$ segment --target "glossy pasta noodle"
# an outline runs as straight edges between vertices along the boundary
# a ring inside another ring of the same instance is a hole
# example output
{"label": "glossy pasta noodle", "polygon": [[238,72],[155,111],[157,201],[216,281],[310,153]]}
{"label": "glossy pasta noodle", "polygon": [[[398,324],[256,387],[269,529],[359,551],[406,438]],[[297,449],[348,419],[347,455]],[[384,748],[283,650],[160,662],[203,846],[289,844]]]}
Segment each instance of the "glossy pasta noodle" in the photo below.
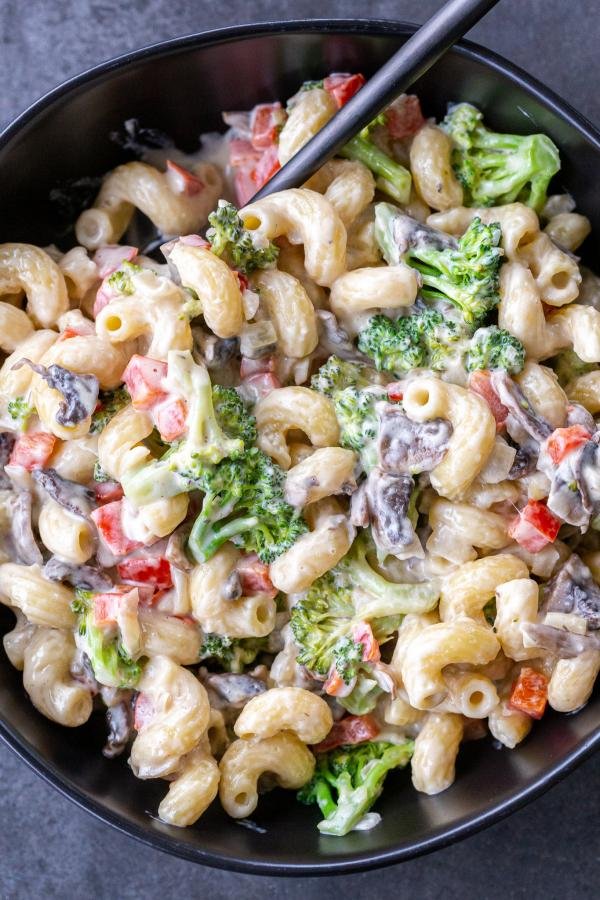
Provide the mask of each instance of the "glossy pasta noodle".
{"label": "glossy pasta noodle", "polygon": [[[129,162],[107,173],[96,200],[75,222],[76,246],[42,248],[19,242],[0,245],[0,599],[17,617],[2,643],[38,712],[73,729],[106,707],[108,759],[125,752],[135,777],[169,781],[157,815],[170,826],[191,826],[216,801],[236,819],[253,813],[266,786],[279,785],[320,809],[319,831],[334,836],[378,825],[372,810],[389,770],[411,765],[414,789],[431,796],[451,785],[462,741],[477,732],[513,749],[548,708],[573,712],[587,702],[600,668],[600,468],[600,317],[587,274],[574,255],[591,229],[569,196],[547,195],[561,159],[547,135],[497,135],[470,103],[451,105],[443,121],[425,120],[416,96],[403,96],[301,187],[251,202],[256,189],[310,139],[365,82],[361,74],[334,74],[304,85],[286,104],[265,101],[247,113],[224,114],[224,170],[197,157]],[[152,222],[158,237],[148,249],[128,244],[138,211]]]}

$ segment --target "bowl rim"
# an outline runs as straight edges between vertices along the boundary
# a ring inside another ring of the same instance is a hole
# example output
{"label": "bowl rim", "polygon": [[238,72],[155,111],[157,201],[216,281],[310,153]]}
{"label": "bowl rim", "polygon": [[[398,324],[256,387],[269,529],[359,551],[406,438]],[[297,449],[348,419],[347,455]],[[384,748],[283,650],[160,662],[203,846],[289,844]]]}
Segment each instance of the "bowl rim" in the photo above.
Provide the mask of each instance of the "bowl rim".
{"label": "bowl rim", "polygon": [[[88,796],[5,720],[0,710],[0,739],[40,777],[77,806],[110,826],[152,848],[202,865],[249,874],[295,876],[347,874],[391,865],[431,852],[463,839],[511,814],[550,788],[592,754],[600,745],[600,726],[582,740],[575,749],[547,768],[524,788],[516,789],[503,800],[492,804],[481,814],[465,816],[452,826],[439,826],[427,836],[403,847],[382,851],[368,851],[341,859],[324,858],[305,863],[244,859],[221,852],[207,851],[177,839],[175,827],[171,834],[148,831]],[[341,34],[363,34],[375,37],[410,35],[419,27],[409,22],[386,19],[320,19],[308,18],[235,25],[186,35],[151,44],[107,60],[73,76],[47,92],[28,106],[0,131],[0,151],[29,123],[59,100],[116,70],[149,59],[178,53],[196,47],[214,46],[269,35],[324,33]],[[495,52],[470,41],[462,40],[453,45],[452,52],[480,63],[507,78],[572,127],[600,152],[600,132],[590,121],[556,93],[526,71]]]}

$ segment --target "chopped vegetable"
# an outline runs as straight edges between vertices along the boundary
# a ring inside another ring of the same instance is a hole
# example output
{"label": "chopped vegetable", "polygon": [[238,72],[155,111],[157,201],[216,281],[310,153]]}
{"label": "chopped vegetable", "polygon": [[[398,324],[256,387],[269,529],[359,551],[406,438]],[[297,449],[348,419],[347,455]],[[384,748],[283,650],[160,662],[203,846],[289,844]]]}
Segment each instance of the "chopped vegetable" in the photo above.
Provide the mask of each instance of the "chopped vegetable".
{"label": "chopped vegetable", "polygon": [[13,447],[9,460],[9,465],[21,466],[29,471],[44,468],[47,464],[54,450],[56,439],[54,435],[46,432],[32,432],[19,435]]}
{"label": "chopped vegetable", "polygon": [[96,525],[101,539],[115,556],[123,556],[142,546],[140,542],[128,538],[123,530],[122,519],[122,507],[123,501],[118,500],[106,504],[91,512],[91,517]]}
{"label": "chopped vegetable", "polygon": [[574,450],[590,440],[592,436],[588,430],[581,425],[576,424],[568,427],[560,428],[555,429],[546,442],[545,447],[553,463],[557,465],[569,454]]}
{"label": "chopped vegetable", "polygon": [[[334,99],[339,109],[345,105],[360,89],[366,83],[366,79],[362,74],[332,73],[323,80],[322,86]],[[318,82],[316,85],[320,86]]]}
{"label": "chopped vegetable", "polygon": [[472,372],[469,378],[468,386],[470,390],[482,397],[488,405],[493,416],[496,422],[496,428],[499,432],[504,429],[509,412],[508,408],[502,403],[491,382],[491,372],[479,369]]}
{"label": "chopped vegetable", "polygon": [[131,397],[131,402],[136,409],[147,410],[151,408],[157,403],[166,398],[167,394],[164,384],[164,380],[167,375],[167,363],[134,353],[122,375],[123,381]]}
{"label": "chopped vegetable", "polygon": [[373,740],[380,733],[380,728],[373,716],[369,714],[358,716],[348,715],[339,721],[334,723],[325,739],[311,749],[317,754],[324,753],[343,745],[350,745]]}
{"label": "chopped vegetable", "polygon": [[529,500],[527,504],[510,524],[508,528],[509,536],[531,553],[537,553],[549,543],[554,542],[560,529],[561,523],[549,510],[545,501]]}
{"label": "chopped vegetable", "polygon": [[165,557],[157,556],[155,557],[131,557],[122,561],[117,564],[117,569],[119,576],[124,582],[134,584],[151,585],[158,589],[168,589],[172,587],[171,567],[169,562]]}
{"label": "chopped vegetable", "polygon": [[228,201],[220,200],[216,211],[209,214],[208,219],[211,226],[207,232],[207,237],[211,244],[212,252],[223,258],[234,268],[246,274],[251,272],[258,268],[268,268],[274,265],[278,257],[279,249],[275,244],[268,242],[263,246],[254,243],[255,237],[252,232],[245,228],[236,208]]}
{"label": "chopped vegetable", "polygon": [[529,667],[524,667],[520,670],[518,678],[513,686],[508,703],[509,707],[525,714],[534,719],[541,719],[546,707],[548,696],[548,678],[544,674]]}

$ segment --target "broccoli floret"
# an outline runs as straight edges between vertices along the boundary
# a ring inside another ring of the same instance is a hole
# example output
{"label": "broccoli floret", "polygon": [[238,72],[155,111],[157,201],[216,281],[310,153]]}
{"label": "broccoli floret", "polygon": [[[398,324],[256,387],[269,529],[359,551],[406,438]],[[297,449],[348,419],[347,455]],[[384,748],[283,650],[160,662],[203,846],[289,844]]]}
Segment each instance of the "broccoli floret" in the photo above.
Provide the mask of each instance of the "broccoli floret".
{"label": "broccoli floret", "polygon": [[476,330],[470,343],[465,359],[465,365],[468,372],[480,369],[503,369],[513,375],[518,374],[523,368],[525,360],[525,349],[519,340],[507,331],[494,325]]}
{"label": "broccoli floret", "polygon": [[460,310],[468,326],[476,327],[499,302],[499,271],[502,255],[500,247],[501,231],[499,224],[484,225],[477,216],[457,243],[447,235],[427,227],[405,215],[390,204],[381,203],[376,205],[375,226],[376,238],[388,263],[394,264],[401,260],[418,271],[422,281],[421,294],[425,299],[450,302]]}
{"label": "broccoli floret", "polygon": [[77,588],[75,598],[71,604],[72,611],[79,615],[78,632],[96,679],[102,684],[110,687],[132,689],[137,685],[142,672],[143,661],[132,660],[122,645],[119,634],[113,629],[104,629],[94,624],[94,612],[92,602],[93,592]]}
{"label": "broccoli floret", "polygon": [[585,363],[571,348],[563,351],[552,361],[554,370],[558,378],[559,383],[563,388],[580,376],[598,369],[598,365],[594,363]]}
{"label": "broccoli floret", "polygon": [[376,374],[368,367],[344,361],[332,356],[313,376],[311,382],[312,388],[329,396],[333,403],[340,428],[340,444],[347,449],[351,449],[358,453],[365,471],[372,469],[377,463],[377,450],[375,444],[378,431],[378,418],[375,407],[377,402],[387,396],[385,388],[372,382],[371,377]]}
{"label": "broccoli floret", "polygon": [[559,151],[550,138],[543,134],[521,136],[495,133],[484,126],[482,113],[472,104],[461,103],[450,107],[441,127],[453,138],[455,146],[452,156],[453,167],[464,189],[466,205],[473,206],[501,205],[518,201],[524,202],[539,212],[546,202],[549,182],[560,169]]}
{"label": "broccoli floret", "polygon": [[7,408],[8,414],[15,423],[16,427],[20,430],[25,430],[29,417],[35,412],[35,408],[24,399],[21,395],[9,401]]}
{"label": "broccoli floret", "polygon": [[226,260],[228,264],[246,274],[250,273],[258,268],[267,268],[273,266],[278,257],[279,249],[273,242],[265,242],[262,246],[254,240],[252,232],[246,229],[234,205],[224,200],[219,200],[217,209],[208,215],[208,219],[211,227],[207,232],[207,238],[211,245],[212,252]]}
{"label": "broccoli floret", "polygon": [[423,307],[418,309],[415,313],[402,317],[394,321],[383,315],[376,315],[370,319],[366,327],[359,335],[358,346],[361,351],[372,358],[377,369],[390,372],[399,377],[410,370],[420,367],[441,371],[450,367],[461,354],[464,341],[464,330],[448,317],[443,315],[438,309]]}
{"label": "broccoli floret", "polygon": [[256,420],[248,411],[244,402],[238,393],[234,388],[215,384],[212,388],[213,407],[218,422],[229,437],[238,438],[243,441],[245,447],[252,445],[256,440]]}
{"label": "broccoli floret", "polygon": [[112,391],[105,391],[100,393],[99,398],[99,408],[93,413],[90,428],[89,430],[91,434],[97,434],[101,432],[115,415],[124,407],[130,403],[130,396],[125,388],[119,388]]}
{"label": "broccoli floret", "polygon": [[209,633],[204,635],[204,639],[200,651],[199,661],[209,660],[219,665],[219,667],[229,672],[239,674],[243,672],[245,667],[251,665],[259,654],[267,649],[268,638],[244,638],[238,639],[223,635]]}
{"label": "broccoli floret", "polygon": [[389,640],[399,626],[403,615],[412,612],[424,613],[434,608],[439,598],[439,586],[433,581],[420,584],[398,584],[390,582],[372,568],[367,558],[370,547],[366,534],[362,533],[354,543],[349,553],[337,566],[316,581],[293,608],[291,614],[291,628],[299,651],[297,659],[299,663],[318,675],[325,676],[336,662],[336,654],[341,653],[341,658],[353,663],[353,655],[347,641],[352,640],[353,628],[360,623],[368,621],[379,644]]}
{"label": "broccoli floret", "polygon": [[197,483],[205,494],[201,511],[194,523],[188,542],[188,549],[193,559],[199,563],[209,560],[224,542],[231,540],[249,552],[256,552],[263,562],[270,563],[295,543],[299,536],[307,531],[306,523],[293,507],[285,501],[283,493],[285,474],[270,458],[256,448],[251,448],[233,458],[225,459],[213,467],[206,467]]}
{"label": "broccoli floret", "polygon": [[98,459],[94,465],[93,476],[93,480],[97,482],[102,483],[107,482],[112,480],[111,476],[103,469]]}
{"label": "broccoli floret", "polygon": [[313,778],[298,792],[298,801],[308,805],[316,803],[324,817],[317,827],[321,833],[342,836],[352,830],[369,810],[381,794],[387,773],[392,769],[406,766],[414,752],[414,742],[409,740],[401,744],[378,741],[337,748],[328,753],[319,755]]}
{"label": "broccoli floret", "polygon": [[109,276],[108,281],[109,286],[115,291],[125,295],[129,295],[133,294],[135,290],[132,279],[132,275],[139,273],[143,271],[142,267],[129,261],[123,260],[121,266]]}
{"label": "broccoli floret", "polygon": [[[410,172],[406,168],[383,152],[370,138],[369,133],[370,127],[367,128],[350,140],[339,152],[340,156],[363,163],[376,177],[376,187],[402,205],[409,202],[412,181]],[[371,124],[379,124],[377,120]]]}
{"label": "broccoli floret", "polygon": [[[213,404],[213,390],[206,366],[194,363],[190,351],[168,351],[168,380],[179,395],[186,397],[188,403],[187,436],[169,449],[165,455],[124,476],[122,482],[125,495],[138,506],[198,488],[205,471],[225,458],[241,454],[244,448],[244,441],[238,436],[229,436],[218,421]],[[242,421],[240,408],[236,407],[236,418],[232,425],[232,431],[241,426]],[[234,408],[230,397],[227,401],[229,410]],[[248,432],[252,426],[247,421],[244,428]]]}

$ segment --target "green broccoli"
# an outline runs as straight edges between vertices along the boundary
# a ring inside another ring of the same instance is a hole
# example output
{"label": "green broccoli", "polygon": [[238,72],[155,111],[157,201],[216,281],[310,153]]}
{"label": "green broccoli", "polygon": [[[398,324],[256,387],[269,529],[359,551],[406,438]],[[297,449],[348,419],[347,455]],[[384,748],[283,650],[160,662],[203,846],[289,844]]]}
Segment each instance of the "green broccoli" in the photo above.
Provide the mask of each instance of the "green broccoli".
{"label": "green broccoli", "polygon": [[558,378],[559,384],[564,388],[577,378],[592,371],[596,371],[599,366],[595,363],[586,363],[571,349],[561,351],[552,362],[554,370]]}
{"label": "green broccoli", "polygon": [[[244,441],[234,433],[230,436],[217,419],[213,403],[213,390],[206,366],[194,363],[190,351],[168,351],[168,377],[179,394],[188,399],[188,434],[177,444],[172,446],[160,459],[152,461],[125,475],[122,480],[125,496],[138,506],[198,488],[200,479],[204,476],[204,471],[225,458],[241,454],[244,449]],[[218,402],[236,415],[232,420],[232,432],[242,429],[242,411],[229,396],[217,391]],[[253,425],[248,421],[243,427],[246,434],[253,434]]]}
{"label": "green broccoli", "polygon": [[143,669],[143,660],[133,660],[124,649],[118,630],[111,628],[103,628],[96,625],[94,619],[93,592],[77,588],[70,608],[79,616],[78,631],[96,679],[103,685],[116,688],[131,689],[137,685]]}
{"label": "green broccoli", "polygon": [[104,470],[100,464],[99,460],[96,460],[94,465],[93,476],[93,480],[99,483],[104,483],[112,480],[111,476]]}
{"label": "green broccoli", "polygon": [[7,410],[10,417],[14,420],[16,427],[20,430],[25,430],[29,417],[35,412],[35,408],[24,399],[21,395],[8,402]]}
{"label": "green broccoli", "polygon": [[400,745],[382,741],[370,741],[355,745],[339,747],[327,753],[318,755],[316,768],[312,779],[298,792],[297,797],[300,802],[309,805],[316,803],[324,817],[317,827],[321,833],[339,836],[345,835],[355,827],[370,809],[382,792],[386,774],[392,769],[406,766],[414,752],[414,741],[408,740]]}
{"label": "green broccoli", "polygon": [[377,120],[372,124],[350,140],[338,153],[342,157],[363,163],[376,177],[376,185],[378,189],[385,193],[400,204],[405,204],[409,202],[412,181],[410,171],[389,156],[371,140],[369,132],[373,124],[378,124]]}
{"label": "green broccoli", "polygon": [[519,340],[507,331],[494,325],[488,327],[478,329],[473,336],[465,357],[465,365],[468,372],[480,369],[503,369],[512,375],[518,374],[523,368],[525,360],[525,349]]}
{"label": "green broccoli", "polygon": [[212,633],[204,634],[204,639],[200,651],[199,661],[208,660],[218,664],[220,668],[232,673],[239,674],[243,672],[245,667],[251,665],[259,654],[267,649],[268,638],[244,638],[238,639]]}
{"label": "green broccoli", "polygon": [[367,557],[371,548],[364,531],[355,541],[349,553],[329,572],[317,579],[293,608],[291,614],[291,628],[299,651],[297,659],[299,663],[318,675],[327,676],[339,653],[351,663],[353,659],[347,640],[352,637],[354,627],[360,623],[369,622],[376,640],[381,643],[390,639],[399,626],[403,615],[409,613],[424,613],[434,608],[439,600],[439,587],[435,581],[417,584],[399,584],[388,581],[371,566]]}
{"label": "green broccoli", "polygon": [[109,286],[116,292],[126,295],[130,295],[134,293],[135,289],[132,280],[132,275],[139,273],[143,271],[142,267],[129,261],[123,260],[121,266],[109,276],[108,281]]}
{"label": "green broccoli", "polygon": [[381,314],[372,317],[359,335],[358,346],[363,353],[372,358],[377,369],[390,372],[397,377],[415,368],[429,368],[440,372],[448,368],[461,356],[464,344],[464,331],[452,319],[435,308],[415,306],[416,312],[400,318],[395,321]]}
{"label": "green broccoli", "polygon": [[209,214],[208,219],[211,227],[207,232],[207,238],[211,245],[211,250],[217,255],[224,258],[229,265],[245,274],[251,273],[254,269],[271,267],[275,264],[280,250],[274,243],[266,241],[259,242],[256,236],[249,230],[245,228],[236,208],[229,201],[219,200],[217,209]]}
{"label": "green broccoli", "polygon": [[250,415],[244,402],[235,388],[214,384],[212,388],[212,396],[214,412],[218,422],[230,438],[238,438],[243,441],[245,447],[252,445],[256,440],[256,419]]}
{"label": "green broccoli", "polygon": [[482,113],[472,104],[460,103],[450,107],[448,113],[441,126],[453,139],[455,146],[452,156],[452,161],[455,172],[464,189],[466,206],[484,206],[501,205],[519,201],[527,204],[539,212],[546,202],[548,185],[552,178],[560,169],[559,151],[550,138],[543,134],[525,135],[498,134],[485,127]]}
{"label": "green broccoli", "polygon": [[263,562],[270,563],[291,546],[308,529],[304,519],[285,501],[283,493],[285,474],[270,458],[255,447],[240,454],[221,461],[218,465],[204,469],[196,484],[205,492],[201,511],[194,523],[188,541],[188,550],[193,559],[199,563],[209,560],[224,542],[231,540],[249,552],[256,552]]}
{"label": "green broccoli", "polygon": [[371,383],[370,375],[376,377],[376,373],[368,367],[344,361],[332,356],[313,376],[311,382],[312,388],[329,396],[333,403],[340,428],[340,445],[353,450],[359,454],[363,468],[368,472],[376,465],[378,460],[376,442],[379,424],[375,406],[379,400],[386,399],[387,395],[384,386]]}
{"label": "green broccoli", "polygon": [[91,435],[100,433],[117,413],[129,403],[131,399],[129,394],[125,388],[122,387],[115,390],[101,392],[99,398],[99,407],[93,414],[89,431]]}
{"label": "green broccoli", "polygon": [[462,237],[457,242],[445,234],[423,225],[387,203],[380,203],[376,205],[375,224],[375,235],[386,261],[393,266],[401,260],[421,273],[421,295],[428,300],[447,301],[459,308],[467,325],[476,327],[499,302],[499,270],[503,253],[500,248],[501,230],[499,224],[484,225],[477,216]]}

